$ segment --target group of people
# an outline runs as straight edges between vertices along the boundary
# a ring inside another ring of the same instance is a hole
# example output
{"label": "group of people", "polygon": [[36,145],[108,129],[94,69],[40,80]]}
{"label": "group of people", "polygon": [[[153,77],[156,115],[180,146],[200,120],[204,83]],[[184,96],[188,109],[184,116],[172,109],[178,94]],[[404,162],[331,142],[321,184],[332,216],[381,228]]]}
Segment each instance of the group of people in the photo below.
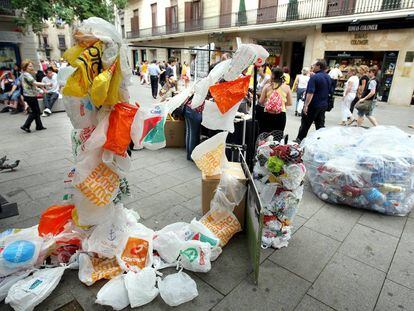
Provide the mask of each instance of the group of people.
{"label": "group of people", "polygon": [[[42,130],[46,129],[42,124],[41,116],[46,117],[52,115],[52,109],[59,97],[59,85],[57,79],[58,66],[56,62],[47,62],[42,59],[39,65],[39,70],[35,70],[33,62],[29,60],[24,60],[20,67],[16,64],[11,70],[6,68],[1,69],[0,82],[1,88],[0,101],[4,106],[0,112],[5,113],[9,112],[13,115],[23,111],[28,114],[27,120],[20,128],[29,133],[31,132],[30,128],[33,121],[36,123],[36,130]],[[43,98],[44,109],[42,114],[39,104],[38,98]],[[59,63],[60,69],[63,63]]]}
{"label": "group of people", "polygon": [[[183,65],[176,59],[172,57],[167,61],[160,62],[154,59],[149,65],[147,60],[137,64],[134,74],[139,75],[141,85],[146,84],[151,85],[152,96],[155,100],[159,94],[164,99],[170,96],[173,92],[178,90],[178,80],[183,80],[185,88],[188,88],[191,78],[190,68],[184,60]],[[158,85],[161,85],[162,90],[158,94]]]}

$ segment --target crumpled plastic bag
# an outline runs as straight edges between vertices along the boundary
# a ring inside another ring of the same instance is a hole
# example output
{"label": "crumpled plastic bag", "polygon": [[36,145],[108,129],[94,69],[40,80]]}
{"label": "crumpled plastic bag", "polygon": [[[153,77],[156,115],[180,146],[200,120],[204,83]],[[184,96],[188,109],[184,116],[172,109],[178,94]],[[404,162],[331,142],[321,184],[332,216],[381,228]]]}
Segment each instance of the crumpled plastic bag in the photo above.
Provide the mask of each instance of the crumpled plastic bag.
{"label": "crumpled plastic bag", "polygon": [[109,281],[101,288],[97,294],[97,298],[95,302],[98,304],[111,306],[115,310],[121,310],[125,308],[129,305],[129,301],[128,294],[124,281],[125,275],[123,274],[115,277]]}
{"label": "crumpled plastic bag", "polygon": [[110,259],[106,258],[99,258],[91,256],[85,253],[79,253],[79,269],[78,276],[81,282],[89,286],[101,279],[111,279],[123,273],[122,269],[119,265],[115,257]]}
{"label": "crumpled plastic bag", "polygon": [[83,97],[63,96],[62,100],[65,107],[65,111],[69,117],[73,127],[76,129],[81,129],[89,127],[94,127],[98,124],[97,115],[97,110],[92,104],[88,96]]}
{"label": "crumpled plastic bag", "polygon": [[236,52],[233,56],[229,69],[224,75],[224,79],[227,81],[232,81],[238,77],[242,72],[243,70],[247,69],[250,65],[255,64],[258,66],[264,65],[266,58],[269,58],[269,53],[261,45],[249,44],[243,44],[239,46]]}
{"label": "crumpled plastic bag", "polygon": [[76,211],[77,219],[76,224],[80,226],[87,226],[100,224],[113,216],[115,211],[113,203],[111,203],[105,206],[98,206],[94,204],[87,198],[82,195],[79,191],[75,190],[73,197],[73,201],[76,207]]}
{"label": "crumpled plastic bag", "polygon": [[42,212],[39,223],[38,228],[39,235],[42,236],[49,234],[56,235],[60,233],[64,230],[64,226],[72,219],[72,211],[76,206],[72,205],[54,205],[49,207],[44,211]]}
{"label": "crumpled plastic bag", "polygon": [[184,303],[192,300],[198,296],[198,292],[196,283],[191,277],[184,272],[180,271],[180,272],[166,276],[163,280],[158,280],[158,286],[160,294],[163,300],[170,306],[174,307]]}
{"label": "crumpled plastic bag", "polygon": [[117,103],[114,107],[110,114],[109,119],[109,126],[107,132],[106,141],[103,147],[105,149],[113,151],[116,154],[122,156],[124,155],[131,141],[131,126],[138,108],[137,106],[131,105],[127,103]]}
{"label": "crumpled plastic bag", "polygon": [[197,272],[207,272],[211,270],[211,244],[207,243],[196,240],[189,240],[182,244],[179,254],[179,261],[183,268],[190,271]]}
{"label": "crumpled plastic bag", "polygon": [[14,273],[20,270],[24,270],[32,268],[37,262],[43,243],[43,239],[38,236],[37,230],[37,226],[25,230],[5,236],[1,241],[0,263],[0,278]]}
{"label": "crumpled plastic bag", "polygon": [[158,288],[156,288],[156,283],[157,279],[155,269],[150,267],[147,267],[136,273],[130,270],[124,277],[125,284],[128,294],[130,304],[132,308],[134,308],[145,305],[155,299],[159,292]]}
{"label": "crumpled plastic bag", "polygon": [[5,300],[5,303],[9,304],[15,311],[30,311],[32,310],[49,296],[59,283],[62,276],[67,267],[58,267],[54,268],[48,268],[36,271],[33,275],[17,282],[11,287]]}
{"label": "crumpled plastic bag", "polygon": [[213,130],[220,130],[227,131],[233,134],[234,130],[234,119],[238,111],[241,102],[233,106],[230,110],[223,114],[219,110],[218,106],[214,102],[210,100],[206,100],[203,112],[202,119],[202,125],[207,128]]}
{"label": "crumpled plastic bag", "polygon": [[23,271],[20,271],[9,276],[0,278],[0,302],[4,300],[6,297],[11,287],[16,283],[21,280],[25,278],[31,273],[32,273],[32,270],[27,270]]}
{"label": "crumpled plastic bag", "polygon": [[216,104],[221,113],[224,114],[229,111],[232,107],[238,103],[246,96],[249,86],[250,76],[244,76],[233,81],[220,83],[214,85],[209,88],[210,92],[213,97]]}
{"label": "crumpled plastic bag", "polygon": [[214,175],[221,174],[222,168],[226,167],[228,162],[225,153],[225,144],[228,133],[226,132],[221,132],[208,139],[197,146],[196,146],[191,155],[191,157],[197,166],[206,176],[210,176]]}
{"label": "crumpled plastic bag", "polygon": [[117,91],[119,87],[121,75],[119,63],[119,59],[117,59],[110,67],[103,71],[98,75],[94,79],[91,86],[90,93],[91,100],[96,107],[99,107],[103,105],[111,106],[116,104],[120,99]]}
{"label": "crumpled plastic bag", "polygon": [[153,241],[154,231],[138,223],[132,227],[124,234],[118,247],[116,257],[121,268],[126,271],[132,270],[136,272],[144,268],[152,265],[153,247]]}

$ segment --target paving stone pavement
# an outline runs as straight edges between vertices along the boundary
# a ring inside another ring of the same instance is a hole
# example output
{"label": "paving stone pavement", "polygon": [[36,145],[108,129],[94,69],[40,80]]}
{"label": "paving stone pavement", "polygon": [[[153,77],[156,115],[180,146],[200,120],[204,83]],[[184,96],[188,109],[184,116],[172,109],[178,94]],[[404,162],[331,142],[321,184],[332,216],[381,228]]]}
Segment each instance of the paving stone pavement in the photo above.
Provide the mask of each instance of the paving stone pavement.
{"label": "paving stone pavement", "polygon": [[[192,273],[199,290],[199,296],[191,302],[177,307],[178,310],[414,310],[414,216],[404,217],[392,217],[346,207],[327,204],[319,200],[307,187],[298,214],[294,221],[294,233],[289,247],[276,251],[263,249],[259,286],[252,284],[252,273],[244,234],[239,234],[227,245],[209,273]],[[27,227],[37,223],[42,210],[57,201],[62,195],[64,174],[72,165],[70,138],[71,125],[65,113],[56,113],[44,120],[47,131],[24,133],[18,128],[24,121],[25,116],[0,114],[0,156],[5,154],[11,159],[21,159],[21,164],[15,172],[0,172],[0,193],[19,205],[20,216],[0,220],[0,230],[15,227]],[[201,215],[201,190],[200,173],[193,163],[186,160],[184,149],[165,149],[157,151],[140,150],[132,153],[132,169],[129,175],[133,194],[125,204],[140,214],[145,225],[157,229],[175,221],[188,221]],[[78,280],[76,271],[67,271],[58,287],[36,310],[109,310],[94,303],[98,291],[105,282],[99,282],[90,287],[85,286]],[[407,107],[392,107],[380,104],[376,112],[379,122],[398,126],[410,133],[414,132],[406,127],[412,120],[412,109]],[[150,87],[133,86],[133,97],[139,101],[151,100]],[[299,121],[289,110],[287,131],[293,138],[299,126]],[[169,309],[159,297],[142,310],[164,310]],[[327,126],[337,124],[340,113],[338,105],[335,110],[327,115]],[[2,304],[0,310],[10,310],[9,306]]]}

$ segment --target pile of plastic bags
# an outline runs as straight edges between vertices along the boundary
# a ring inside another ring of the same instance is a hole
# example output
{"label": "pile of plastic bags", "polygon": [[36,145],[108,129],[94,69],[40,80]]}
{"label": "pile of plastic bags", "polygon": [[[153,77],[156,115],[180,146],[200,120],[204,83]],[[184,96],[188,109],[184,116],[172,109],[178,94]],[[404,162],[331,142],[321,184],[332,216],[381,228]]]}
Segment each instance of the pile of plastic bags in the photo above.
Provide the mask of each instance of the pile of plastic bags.
{"label": "pile of plastic bags", "polygon": [[278,140],[283,137],[278,137],[280,133],[276,132],[272,134],[262,134],[257,141],[257,149],[253,171],[253,176],[264,210],[264,224],[262,238],[262,247],[265,248],[271,247],[278,248],[286,247],[291,236],[291,226],[293,218],[296,214],[299,203],[303,195],[303,182],[306,172],[305,166],[302,162],[302,149],[296,144],[283,144]]}
{"label": "pile of plastic bags", "polygon": [[394,127],[379,126],[366,130],[361,128],[343,127],[326,128],[313,133],[302,143],[305,150],[304,161],[308,171],[308,177],[314,193],[324,201],[372,210],[389,215],[407,215],[414,206],[414,190],[413,186],[414,174],[414,140],[412,136]]}

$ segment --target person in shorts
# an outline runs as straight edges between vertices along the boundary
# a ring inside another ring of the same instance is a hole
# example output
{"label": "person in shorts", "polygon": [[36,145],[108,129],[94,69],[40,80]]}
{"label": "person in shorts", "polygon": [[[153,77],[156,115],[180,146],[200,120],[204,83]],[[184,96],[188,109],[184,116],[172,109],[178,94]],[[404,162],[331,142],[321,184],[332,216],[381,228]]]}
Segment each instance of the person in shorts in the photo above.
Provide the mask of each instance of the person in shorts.
{"label": "person in shorts", "polygon": [[368,83],[368,88],[362,93],[361,97],[357,103],[356,103],[355,107],[358,111],[358,116],[357,125],[360,126],[363,124],[364,118],[366,116],[373,126],[378,126],[378,122],[372,114],[375,107],[375,100],[378,83],[376,79],[376,68],[370,68],[368,75],[370,79]]}

